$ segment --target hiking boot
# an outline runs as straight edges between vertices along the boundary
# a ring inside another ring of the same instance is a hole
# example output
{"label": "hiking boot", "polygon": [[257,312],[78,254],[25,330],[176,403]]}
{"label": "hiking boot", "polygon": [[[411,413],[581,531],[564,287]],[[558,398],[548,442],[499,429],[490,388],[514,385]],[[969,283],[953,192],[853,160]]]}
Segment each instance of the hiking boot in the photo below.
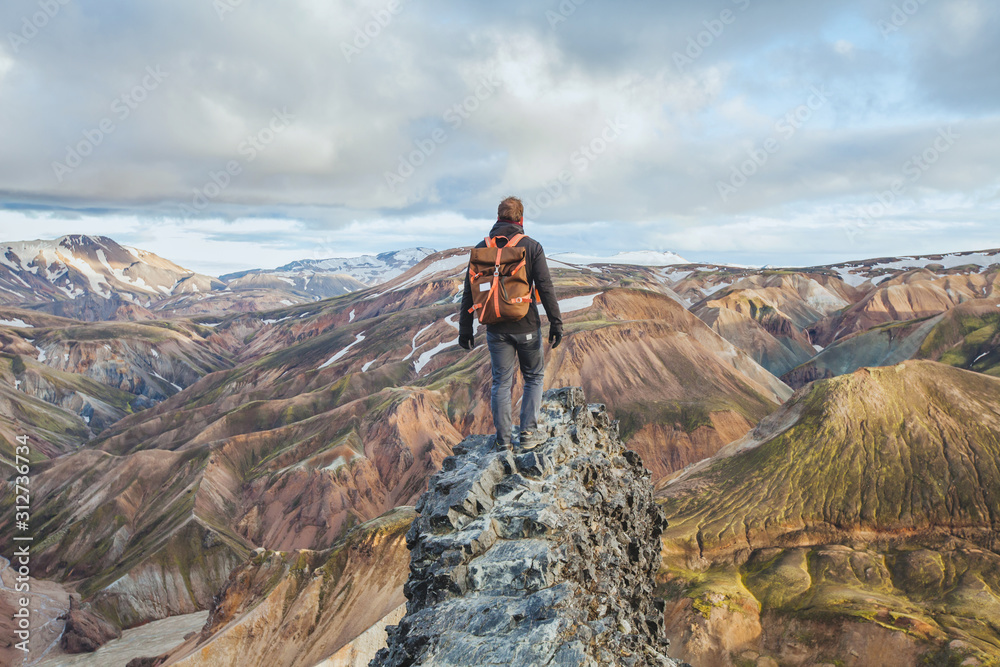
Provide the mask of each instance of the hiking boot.
{"label": "hiking boot", "polygon": [[506,442],[498,438],[495,438],[491,451],[501,452],[505,450],[509,451],[513,451],[513,446],[511,442]]}
{"label": "hiking boot", "polygon": [[520,449],[525,450],[531,450],[544,443],[547,439],[545,435],[539,431],[535,430],[536,431],[521,431],[519,441]]}

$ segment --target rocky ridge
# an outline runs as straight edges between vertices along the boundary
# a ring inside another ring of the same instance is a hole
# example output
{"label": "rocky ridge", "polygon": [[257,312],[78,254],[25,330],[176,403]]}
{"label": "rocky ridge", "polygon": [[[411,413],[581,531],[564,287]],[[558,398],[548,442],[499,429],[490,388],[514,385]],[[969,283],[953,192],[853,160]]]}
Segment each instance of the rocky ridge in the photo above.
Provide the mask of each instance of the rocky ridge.
{"label": "rocky ridge", "polygon": [[388,644],[370,664],[374,667],[417,665],[678,665],[664,655],[668,646],[663,630],[663,603],[653,595],[654,579],[661,563],[659,540],[666,523],[654,499],[649,475],[638,455],[625,449],[604,405],[588,405],[581,388],[546,391],[539,425],[549,438],[535,450],[519,454],[493,450],[494,437],[469,436],[445,460],[416,507],[420,514],[406,536],[411,552],[411,574],[403,591],[408,599],[406,616],[388,631]]}

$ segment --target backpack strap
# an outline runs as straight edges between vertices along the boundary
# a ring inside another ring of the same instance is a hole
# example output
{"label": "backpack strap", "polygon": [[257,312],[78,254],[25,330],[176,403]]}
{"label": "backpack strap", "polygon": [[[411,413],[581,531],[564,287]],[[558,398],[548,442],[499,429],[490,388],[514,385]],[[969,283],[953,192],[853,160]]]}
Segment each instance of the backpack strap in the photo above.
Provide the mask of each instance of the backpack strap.
{"label": "backpack strap", "polygon": [[[515,247],[522,239],[526,238],[526,234],[521,233],[514,236],[509,239],[506,247]],[[510,275],[514,275],[522,268],[526,265],[526,261],[527,255],[525,255],[525,258],[512,270]]]}
{"label": "backpack strap", "polygon": [[525,234],[520,233],[510,237],[500,235],[493,237],[485,237],[486,247],[493,248],[497,248],[497,242],[496,240],[501,238],[506,239],[507,242],[504,247],[515,247],[522,239],[527,238]]}

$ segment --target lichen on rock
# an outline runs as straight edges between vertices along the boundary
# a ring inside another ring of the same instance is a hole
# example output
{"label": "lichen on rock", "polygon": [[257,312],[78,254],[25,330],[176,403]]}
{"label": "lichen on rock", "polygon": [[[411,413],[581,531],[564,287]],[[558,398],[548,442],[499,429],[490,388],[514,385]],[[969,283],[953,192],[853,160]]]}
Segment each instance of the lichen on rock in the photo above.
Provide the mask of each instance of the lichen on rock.
{"label": "lichen on rock", "polygon": [[654,501],[649,476],[638,455],[625,449],[604,405],[588,405],[581,388],[549,390],[544,397],[540,427],[549,438],[531,452],[515,453],[494,448],[494,437],[470,436],[454,449],[455,455],[446,459],[417,505],[419,515],[406,536],[411,552],[411,573],[405,588],[407,613],[397,626],[388,628],[388,644],[371,663],[372,667],[471,665],[677,665],[665,655],[668,645],[663,629],[663,603],[653,595],[654,577],[660,566],[660,537],[666,522]]}

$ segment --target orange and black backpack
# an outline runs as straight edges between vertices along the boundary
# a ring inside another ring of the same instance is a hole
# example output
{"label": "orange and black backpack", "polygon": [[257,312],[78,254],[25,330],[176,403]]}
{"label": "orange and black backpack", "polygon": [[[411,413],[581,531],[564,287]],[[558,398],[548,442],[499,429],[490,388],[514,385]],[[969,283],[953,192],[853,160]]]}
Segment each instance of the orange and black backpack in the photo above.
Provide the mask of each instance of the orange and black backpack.
{"label": "orange and black backpack", "polygon": [[[517,246],[522,239],[527,238],[524,234],[517,234],[509,238],[504,236],[486,237],[486,248],[474,248],[471,253],[468,271],[474,306],[468,312],[478,313],[480,323],[485,325],[519,320],[526,316],[532,299],[526,265],[526,248]],[[498,247],[496,241],[501,238],[507,239],[506,246]]]}

